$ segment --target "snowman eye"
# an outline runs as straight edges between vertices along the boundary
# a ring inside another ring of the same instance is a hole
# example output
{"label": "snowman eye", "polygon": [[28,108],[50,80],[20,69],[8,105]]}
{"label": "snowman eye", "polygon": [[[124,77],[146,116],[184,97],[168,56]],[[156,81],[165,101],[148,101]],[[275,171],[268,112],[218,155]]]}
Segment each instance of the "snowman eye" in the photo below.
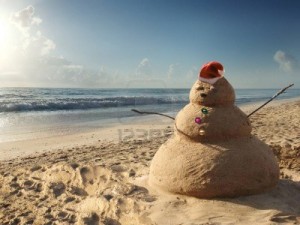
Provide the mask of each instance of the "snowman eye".
{"label": "snowman eye", "polygon": [[217,89],[215,87],[211,86],[210,89],[212,92],[216,93],[217,91]]}
{"label": "snowman eye", "polygon": [[204,90],[204,87],[202,86],[200,86],[195,89],[197,90]]}

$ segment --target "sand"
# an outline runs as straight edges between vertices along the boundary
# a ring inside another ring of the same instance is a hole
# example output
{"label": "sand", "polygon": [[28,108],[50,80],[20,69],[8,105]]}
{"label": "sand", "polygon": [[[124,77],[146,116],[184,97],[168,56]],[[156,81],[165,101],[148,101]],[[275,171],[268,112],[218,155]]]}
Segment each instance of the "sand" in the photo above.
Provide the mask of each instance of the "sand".
{"label": "sand", "polygon": [[[270,191],[257,195],[233,198],[218,198],[210,200],[171,194],[151,188],[147,183],[150,163],[159,146],[167,140],[173,133],[172,120],[167,120],[135,124],[127,124],[92,132],[67,136],[59,136],[48,138],[37,138],[25,141],[0,143],[1,154],[0,171],[0,224],[77,224],[134,225],[138,224],[157,225],[235,224],[300,224],[300,100],[286,103],[275,104],[263,109],[251,117],[251,121],[253,128],[252,133],[268,144],[276,155],[280,166],[281,178],[277,186]],[[243,111],[250,112],[252,107],[244,107]],[[120,129],[122,134],[120,139]]]}

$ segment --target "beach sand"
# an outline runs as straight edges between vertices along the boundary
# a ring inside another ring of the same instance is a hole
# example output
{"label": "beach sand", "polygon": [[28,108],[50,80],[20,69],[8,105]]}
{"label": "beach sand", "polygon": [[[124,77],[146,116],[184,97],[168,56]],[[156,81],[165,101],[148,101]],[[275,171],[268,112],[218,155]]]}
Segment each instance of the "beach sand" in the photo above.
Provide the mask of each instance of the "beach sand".
{"label": "beach sand", "polygon": [[[253,129],[252,133],[268,144],[272,149],[277,157],[281,172],[281,179],[276,187],[263,194],[233,198],[220,198],[209,200],[165,193],[150,187],[147,182],[151,159],[161,144],[165,142],[173,133],[173,121],[155,117],[154,121],[149,121],[132,124],[122,124],[118,126],[75,135],[63,136],[58,135],[47,138],[36,137],[25,141],[6,142],[0,144],[1,153],[0,172],[0,224],[76,224],[135,225],[142,224],[153,225],[240,224],[300,224],[300,100],[294,101],[274,103],[258,112],[251,117]],[[247,114],[253,110],[254,106],[242,107]]]}

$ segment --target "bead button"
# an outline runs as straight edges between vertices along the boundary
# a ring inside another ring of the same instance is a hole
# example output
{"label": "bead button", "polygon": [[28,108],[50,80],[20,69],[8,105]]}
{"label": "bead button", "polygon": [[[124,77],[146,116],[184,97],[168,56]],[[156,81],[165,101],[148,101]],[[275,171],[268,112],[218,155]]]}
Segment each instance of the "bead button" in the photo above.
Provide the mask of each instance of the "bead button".
{"label": "bead button", "polygon": [[200,117],[196,117],[195,119],[195,123],[200,124],[201,122],[201,118]]}
{"label": "bead button", "polygon": [[202,108],[201,110],[203,114],[208,114],[208,110],[206,108]]}

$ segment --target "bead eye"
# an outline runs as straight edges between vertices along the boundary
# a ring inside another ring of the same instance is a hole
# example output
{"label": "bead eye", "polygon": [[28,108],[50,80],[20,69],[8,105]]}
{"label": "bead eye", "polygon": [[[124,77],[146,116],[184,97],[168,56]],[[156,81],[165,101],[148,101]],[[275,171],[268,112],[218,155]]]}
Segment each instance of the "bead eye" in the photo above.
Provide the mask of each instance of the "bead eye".
{"label": "bead eye", "polygon": [[210,89],[212,92],[216,93],[217,91],[217,89],[215,87],[211,86]]}
{"label": "bead eye", "polygon": [[195,89],[197,90],[204,90],[204,87],[202,86],[200,86]]}

